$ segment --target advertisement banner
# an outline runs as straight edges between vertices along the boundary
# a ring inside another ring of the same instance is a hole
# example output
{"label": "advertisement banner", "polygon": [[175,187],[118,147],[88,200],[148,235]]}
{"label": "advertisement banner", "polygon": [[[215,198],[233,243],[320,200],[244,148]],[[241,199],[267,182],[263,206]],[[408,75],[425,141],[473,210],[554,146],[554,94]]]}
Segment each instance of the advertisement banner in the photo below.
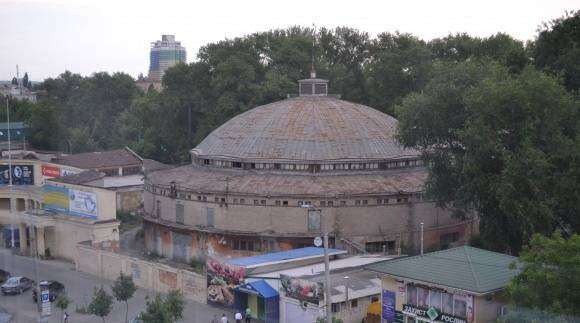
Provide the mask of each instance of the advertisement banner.
{"label": "advertisement banner", "polygon": [[224,263],[212,258],[208,258],[206,262],[207,272],[207,299],[208,303],[223,306],[232,307],[235,302],[233,289],[244,283],[245,269],[241,267]]}
{"label": "advertisement banner", "polygon": [[59,167],[46,165],[42,165],[41,167],[42,175],[46,177],[53,178],[60,177],[61,175],[61,171]]}
{"label": "advertisement banner", "polygon": [[314,282],[304,279],[296,278],[281,274],[280,277],[281,286],[287,297],[289,297],[303,301],[305,301],[316,304],[318,305],[324,296],[323,288],[323,284],[319,282]]}
{"label": "advertisement banner", "polygon": [[83,217],[91,218],[96,219],[98,211],[97,202],[97,197],[95,193],[87,192],[73,189],[69,189],[69,210],[70,214],[77,215]]}
{"label": "advertisement banner", "polygon": [[395,323],[396,299],[396,293],[388,290],[382,290],[382,323]]}
{"label": "advertisement banner", "polygon": [[[12,185],[34,185],[33,167],[32,165],[12,165]],[[8,165],[0,165],[0,185],[8,185],[10,182],[10,173]]]}
{"label": "advertisement banner", "polygon": [[43,191],[44,205],[45,209],[59,212],[68,213],[69,209],[69,192],[68,188],[60,187],[58,186],[46,185],[43,187]]}

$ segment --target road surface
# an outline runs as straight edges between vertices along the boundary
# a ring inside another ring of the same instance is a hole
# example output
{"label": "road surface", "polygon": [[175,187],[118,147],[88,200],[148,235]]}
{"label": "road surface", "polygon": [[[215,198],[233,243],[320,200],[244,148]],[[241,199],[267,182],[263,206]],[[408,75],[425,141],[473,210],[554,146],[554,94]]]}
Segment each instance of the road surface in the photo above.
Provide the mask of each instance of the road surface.
{"label": "road surface", "polygon": [[[101,319],[95,316],[76,313],[75,308],[85,307],[90,303],[94,288],[103,285],[109,293],[112,281],[105,280],[92,275],[76,271],[74,265],[66,262],[51,260],[41,260],[37,261],[38,278],[35,277],[34,263],[32,258],[13,255],[9,249],[0,249],[0,268],[9,271],[13,276],[20,275],[28,277],[34,280],[57,280],[65,285],[67,295],[72,301],[68,311],[71,316],[68,322],[73,323],[81,322],[85,323],[102,323]],[[20,295],[0,295],[0,312],[5,311],[13,316],[11,322],[18,323],[33,323],[38,322],[38,314],[36,305],[32,300],[32,295],[30,289]],[[206,305],[188,301],[185,308],[184,317],[180,322],[204,323],[210,322],[213,315],[221,315],[223,311]],[[129,320],[144,310],[147,296],[151,297],[155,295],[153,291],[138,289],[135,295],[129,302]],[[125,314],[125,304],[115,302],[112,311],[105,322],[118,323],[124,322]],[[53,307],[53,313],[47,322],[52,323],[60,323],[61,313]],[[233,315],[229,312],[230,321],[233,321]]]}

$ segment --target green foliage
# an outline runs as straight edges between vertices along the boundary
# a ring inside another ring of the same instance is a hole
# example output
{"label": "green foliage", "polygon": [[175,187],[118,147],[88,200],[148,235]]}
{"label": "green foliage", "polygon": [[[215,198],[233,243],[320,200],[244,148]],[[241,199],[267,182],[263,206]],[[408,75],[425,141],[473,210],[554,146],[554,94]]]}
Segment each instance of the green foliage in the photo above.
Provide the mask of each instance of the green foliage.
{"label": "green foliage", "polygon": [[190,265],[196,273],[203,274],[204,272],[205,267],[205,263],[195,259],[192,259],[190,263]]}
{"label": "green foliage", "polygon": [[536,67],[554,74],[562,76],[565,85],[568,90],[575,91],[580,90],[580,10],[567,13],[562,17],[544,24],[535,42],[532,47],[532,53]]}
{"label": "green foliage", "polygon": [[[56,309],[57,308],[61,310],[61,317],[65,316],[64,315],[64,312],[69,306],[71,302],[71,300],[64,294],[60,294],[62,295],[59,295],[55,302]],[[62,323],[62,318],[61,321]]]}
{"label": "green foliage", "polygon": [[428,193],[442,205],[454,208],[458,216],[464,216],[473,210],[477,211],[481,219],[480,226],[481,233],[489,248],[517,253],[534,232],[549,233],[558,227],[576,231],[580,228],[578,218],[579,210],[575,195],[579,192],[577,164],[572,162],[580,152],[578,139],[578,102],[554,79],[527,66],[518,74],[512,74],[508,68],[495,62],[471,60],[466,62],[437,64],[432,77],[422,92],[408,96],[398,108],[400,141],[405,145],[423,150],[429,166]]}
{"label": "green foliage", "polygon": [[128,300],[132,298],[137,288],[134,283],[132,277],[128,275],[125,275],[121,272],[119,276],[115,282],[112,287],[112,292],[116,300],[119,301],[125,302],[126,308],[125,322],[128,322],[128,311],[129,309]]}
{"label": "green foliage", "polygon": [[116,216],[117,220],[121,221],[120,227],[120,231],[123,232],[139,226],[141,225],[142,221],[142,217],[132,212],[121,211],[117,211]]}
{"label": "green foliage", "polygon": [[146,311],[141,313],[140,318],[144,323],[173,323],[182,318],[185,304],[185,300],[179,291],[172,291],[164,298],[158,294],[151,300],[147,300]]}
{"label": "green foliage", "polygon": [[552,237],[548,237],[537,234],[533,236],[528,247],[524,249],[520,256],[521,273],[513,279],[506,289],[506,294],[512,303],[520,307],[541,310],[552,313],[568,315],[580,315],[580,292],[580,279],[580,235],[574,234],[569,239],[565,239],[558,233],[554,233]]}
{"label": "green foliage", "polygon": [[11,79],[11,84],[14,85],[18,85],[18,79],[15,77],[13,77],[12,81]]}
{"label": "green foliage", "polygon": [[109,314],[112,309],[113,297],[106,292],[102,286],[99,288],[95,288],[92,300],[87,309],[88,313],[97,316],[101,317],[103,322],[105,322],[105,317]]}

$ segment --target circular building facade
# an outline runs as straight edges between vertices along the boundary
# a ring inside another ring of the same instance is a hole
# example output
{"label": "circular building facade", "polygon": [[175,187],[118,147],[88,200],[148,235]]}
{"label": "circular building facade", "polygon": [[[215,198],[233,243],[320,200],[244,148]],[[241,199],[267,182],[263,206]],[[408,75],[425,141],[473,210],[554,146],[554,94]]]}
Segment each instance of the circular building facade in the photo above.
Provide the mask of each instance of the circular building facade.
{"label": "circular building facade", "polygon": [[436,248],[464,240],[471,229],[470,223],[451,219],[448,211],[437,208],[433,203],[424,199],[423,194],[427,174],[418,151],[404,148],[396,142],[397,119],[369,107],[341,100],[327,94],[327,81],[313,78],[300,81],[299,96],[255,108],[233,118],[214,131],[191,151],[191,165],[149,172],[146,177],[144,195],[146,248],[160,255],[182,261],[201,260],[208,256],[240,256],[312,245],[312,239],[325,231],[330,232],[331,244],[355,252],[413,252],[420,243],[419,224],[424,223],[424,241],[426,248]]}

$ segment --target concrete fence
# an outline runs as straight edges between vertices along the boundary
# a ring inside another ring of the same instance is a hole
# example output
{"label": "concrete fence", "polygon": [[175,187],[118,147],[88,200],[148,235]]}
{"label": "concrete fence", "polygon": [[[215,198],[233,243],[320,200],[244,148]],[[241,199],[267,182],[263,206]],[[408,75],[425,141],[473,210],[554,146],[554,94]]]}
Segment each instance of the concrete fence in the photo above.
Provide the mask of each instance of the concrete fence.
{"label": "concrete fence", "polygon": [[152,290],[157,292],[166,293],[172,290],[178,290],[182,292],[185,298],[201,303],[206,303],[207,295],[207,283],[206,276],[181,268],[177,268],[164,264],[96,248],[88,244],[81,243],[77,245],[77,253],[75,261],[76,266],[76,270],[95,275],[102,278],[110,280],[115,280],[121,272],[127,275],[131,275],[135,283],[138,287]]}

